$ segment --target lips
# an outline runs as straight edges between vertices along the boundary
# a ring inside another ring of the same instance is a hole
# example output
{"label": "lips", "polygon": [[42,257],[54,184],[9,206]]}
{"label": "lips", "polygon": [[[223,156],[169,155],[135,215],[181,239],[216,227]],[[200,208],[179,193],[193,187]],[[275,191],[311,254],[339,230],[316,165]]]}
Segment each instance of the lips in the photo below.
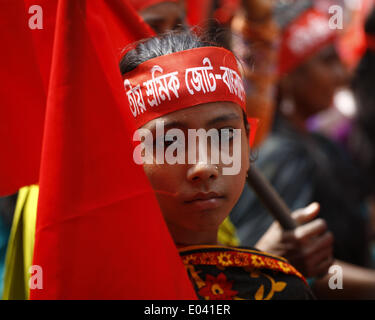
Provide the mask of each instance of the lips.
{"label": "lips", "polygon": [[192,197],[185,201],[185,203],[191,206],[195,209],[200,211],[203,210],[210,210],[219,208],[222,204],[223,202],[224,196],[221,195],[215,192],[210,192],[208,193],[198,193],[196,194]]}

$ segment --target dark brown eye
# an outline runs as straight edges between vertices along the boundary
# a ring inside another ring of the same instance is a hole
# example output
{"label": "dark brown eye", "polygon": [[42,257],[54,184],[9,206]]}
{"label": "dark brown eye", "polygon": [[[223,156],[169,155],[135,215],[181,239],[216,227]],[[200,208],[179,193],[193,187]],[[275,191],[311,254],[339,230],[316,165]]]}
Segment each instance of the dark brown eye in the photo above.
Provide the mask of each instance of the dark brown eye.
{"label": "dark brown eye", "polygon": [[166,136],[160,137],[154,140],[154,146],[161,148],[166,148],[171,145],[177,141],[177,136],[173,135],[167,136],[169,135],[164,135]]}
{"label": "dark brown eye", "polygon": [[164,143],[165,147],[167,147],[171,145],[176,141],[177,141],[177,137],[175,136],[165,136],[164,139]]}
{"label": "dark brown eye", "polygon": [[234,133],[234,128],[224,128],[220,130],[220,141],[229,141],[233,140],[235,132]]}

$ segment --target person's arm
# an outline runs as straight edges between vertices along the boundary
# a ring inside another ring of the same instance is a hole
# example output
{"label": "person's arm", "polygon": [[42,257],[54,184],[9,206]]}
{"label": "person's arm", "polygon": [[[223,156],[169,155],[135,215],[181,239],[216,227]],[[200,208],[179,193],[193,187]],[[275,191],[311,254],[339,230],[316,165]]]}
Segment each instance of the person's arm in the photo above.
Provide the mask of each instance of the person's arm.
{"label": "person's arm", "polygon": [[[318,299],[375,299],[375,270],[361,267],[348,263],[336,259],[333,264],[341,267],[342,273],[342,289],[338,288],[334,289],[340,280],[335,279],[341,275],[338,271],[332,273],[328,273],[323,277],[316,280],[312,288],[315,294]],[[330,285],[330,279],[331,281],[331,288]]]}
{"label": "person's arm", "polygon": [[[319,207],[316,203],[305,208],[294,212],[292,216],[300,226],[291,231],[284,231],[278,223],[274,222],[268,230],[256,244],[256,248],[277,255],[284,257],[303,274],[307,277],[314,277],[315,281],[312,287],[314,293],[318,299],[375,299],[375,270],[361,267],[338,260],[334,260],[332,253],[333,235],[328,231],[324,220],[320,219],[313,220],[319,212]],[[332,273],[328,272],[332,265],[341,267],[338,269],[332,269]],[[342,283],[342,289],[339,288]]]}
{"label": "person's arm", "polygon": [[275,109],[274,94],[277,80],[277,76],[275,72],[277,63],[277,43],[279,36],[279,29],[273,18],[274,1],[270,0],[242,0],[242,10],[236,15],[232,21],[231,29],[234,34],[239,34],[250,46],[245,49],[240,49],[244,44],[238,45],[236,36],[233,37],[232,44],[234,52],[239,56],[242,62],[245,79],[251,83],[251,90],[247,90],[247,113],[249,117],[258,118],[260,121],[254,143],[254,146],[260,145],[262,141],[266,138],[271,129],[273,117]]}

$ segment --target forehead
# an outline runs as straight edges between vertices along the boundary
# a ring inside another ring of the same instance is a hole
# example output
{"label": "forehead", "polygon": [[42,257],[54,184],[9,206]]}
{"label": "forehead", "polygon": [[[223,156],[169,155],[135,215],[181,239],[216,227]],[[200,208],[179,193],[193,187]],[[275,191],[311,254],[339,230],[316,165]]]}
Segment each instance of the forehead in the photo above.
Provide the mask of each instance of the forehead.
{"label": "forehead", "polygon": [[328,44],[322,48],[313,55],[306,61],[304,65],[308,67],[314,67],[318,64],[322,62],[335,62],[340,61],[340,58],[336,49],[334,45],[332,44]]}
{"label": "forehead", "polygon": [[140,13],[144,20],[153,20],[170,18],[172,16],[176,17],[180,17],[184,16],[184,6],[179,3],[173,2],[163,2],[154,5],[143,10]]}
{"label": "forehead", "polygon": [[215,102],[213,103],[207,103],[187,108],[170,113],[146,123],[142,128],[153,129],[155,126],[157,121],[164,121],[165,126],[166,125],[178,123],[188,128],[202,128],[213,125],[218,122],[233,121],[243,121],[243,111],[239,106],[232,102]]}

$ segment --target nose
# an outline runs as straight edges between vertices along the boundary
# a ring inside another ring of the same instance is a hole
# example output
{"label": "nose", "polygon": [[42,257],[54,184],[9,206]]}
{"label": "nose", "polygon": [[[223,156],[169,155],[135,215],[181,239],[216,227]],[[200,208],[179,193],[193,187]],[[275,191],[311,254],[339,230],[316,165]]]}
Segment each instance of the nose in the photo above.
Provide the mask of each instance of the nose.
{"label": "nose", "polygon": [[203,182],[211,179],[213,180],[217,178],[219,174],[219,168],[217,165],[206,163],[198,163],[194,165],[193,165],[188,169],[187,173],[187,177],[188,181],[193,182]]}

